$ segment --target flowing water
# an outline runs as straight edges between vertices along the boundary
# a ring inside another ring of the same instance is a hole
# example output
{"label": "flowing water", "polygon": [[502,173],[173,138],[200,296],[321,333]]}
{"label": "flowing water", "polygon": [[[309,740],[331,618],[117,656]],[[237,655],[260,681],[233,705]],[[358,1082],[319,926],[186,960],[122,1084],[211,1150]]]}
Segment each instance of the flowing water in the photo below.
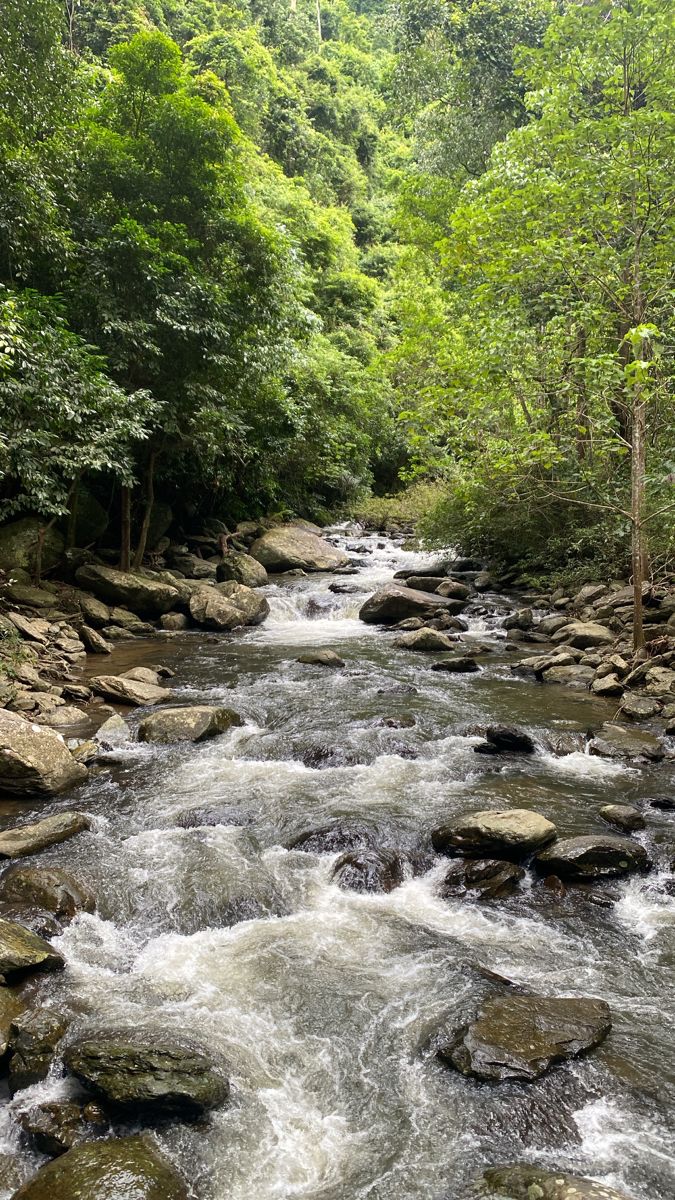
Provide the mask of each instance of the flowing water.
{"label": "flowing water", "polygon": [[[364,563],[358,575],[338,580],[359,589],[354,594],[333,594],[330,575],[285,580],[267,589],[272,611],[265,625],[235,636],[194,634],[115,650],[110,671],[158,660],[174,669],[177,701],[226,703],[244,716],[245,725],[200,746],[154,747],[129,741],[109,753],[107,766],[79,791],[47,809],[78,806],[94,817],[93,831],[41,855],[40,862],[64,865],[92,884],[98,898],[96,915],[79,915],[56,943],[67,958],[67,971],[41,984],[42,1001],[72,1014],[76,1028],[148,1025],[197,1037],[229,1069],[233,1101],[201,1125],[175,1124],[154,1131],[165,1151],[187,1175],[196,1200],[462,1200],[482,1165],[525,1159],[594,1176],[640,1200],[667,1200],[675,1194],[674,1101],[675,902],[668,888],[674,814],[650,808],[644,840],[658,865],[650,875],[557,899],[534,880],[515,897],[482,904],[438,898],[442,862],[385,896],[341,891],[330,879],[335,857],[284,849],[297,835],[339,819],[357,819],[377,831],[381,845],[428,851],[430,830],[449,814],[495,806],[531,807],[555,821],[562,835],[606,830],[596,811],[607,801],[637,803],[673,789],[673,767],[632,768],[585,755],[581,733],[612,715],[611,707],[584,694],[514,678],[503,630],[504,598],[486,596],[471,610],[468,643],[484,647],[479,675],[431,673],[429,656],[393,648],[394,634],[357,621],[361,600],[400,567],[430,562],[378,537],[341,531],[335,536]],[[464,1022],[487,995],[504,992],[485,968],[542,994],[602,996],[612,1007],[614,1030],[599,1051],[530,1085],[475,1083],[439,1065],[429,1044],[439,1026]],[[477,728],[495,720],[525,725],[537,740],[538,754],[505,762],[474,755]],[[21,1093],[0,1113],[0,1151],[19,1153],[26,1176],[42,1161],[19,1142],[12,1114],[38,1099],[61,1097],[73,1087],[56,1069],[47,1081]],[[318,645],[335,648],[347,662],[344,672],[299,665],[297,655]],[[249,823],[204,825],[193,811],[220,806],[240,810],[222,819]]]}

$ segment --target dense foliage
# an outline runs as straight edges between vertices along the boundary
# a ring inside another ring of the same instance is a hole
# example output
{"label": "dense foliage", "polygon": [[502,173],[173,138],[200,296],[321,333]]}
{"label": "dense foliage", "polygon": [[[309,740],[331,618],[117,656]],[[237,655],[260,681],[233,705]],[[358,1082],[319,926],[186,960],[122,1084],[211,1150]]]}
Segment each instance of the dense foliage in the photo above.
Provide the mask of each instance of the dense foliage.
{"label": "dense foliage", "polygon": [[82,480],[122,516],[131,491],[134,537],[140,562],[152,495],[168,500],[181,521],[211,513],[231,517],[278,508],[320,515],[415,478],[431,482],[423,522],[429,536],[525,566],[534,574],[580,561],[623,573],[630,545],[646,570],[650,535],[653,566],[672,564],[675,421],[667,383],[672,355],[673,138],[673,9],[657,0],[242,0],[239,8],[218,0],[6,0],[0,48],[0,517],[29,509],[48,519],[66,512]]}

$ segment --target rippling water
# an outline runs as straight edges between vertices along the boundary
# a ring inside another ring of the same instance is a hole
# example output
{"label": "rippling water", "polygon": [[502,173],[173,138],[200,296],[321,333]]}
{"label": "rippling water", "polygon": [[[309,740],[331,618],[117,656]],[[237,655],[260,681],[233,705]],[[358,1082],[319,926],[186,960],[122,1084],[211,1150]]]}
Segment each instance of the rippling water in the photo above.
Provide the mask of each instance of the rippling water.
{"label": "rippling water", "polygon": [[[174,668],[178,701],[227,702],[245,718],[244,726],[202,746],[153,747],[132,742],[111,752],[107,769],[53,808],[76,805],[94,816],[93,831],[41,855],[40,862],[63,864],[94,885],[98,913],[77,918],[57,943],[68,960],[67,972],[43,985],[45,1002],[69,1010],[77,1026],[155,1024],[200,1038],[229,1065],[234,1101],[203,1126],[177,1125],[155,1134],[191,1182],[195,1200],[461,1200],[480,1166],[523,1158],[597,1177],[641,1200],[669,1200],[675,1192],[672,1115],[674,1096],[675,903],[665,888],[674,816],[651,809],[644,840],[659,865],[650,876],[610,886],[615,905],[601,908],[582,892],[558,902],[535,882],[511,899],[480,905],[438,898],[439,865],[384,897],[343,892],[330,882],[333,858],[284,849],[297,835],[336,818],[357,818],[377,830],[381,845],[428,849],[429,830],[449,813],[494,806],[532,807],[555,821],[562,834],[607,831],[596,812],[607,801],[635,802],[672,787],[672,766],[631,769],[574,751],[562,757],[552,752],[552,740],[582,732],[612,715],[612,708],[584,694],[531,683],[511,675],[502,624],[504,600],[483,597],[465,640],[488,647],[479,676],[431,673],[429,657],[393,648],[393,634],[357,621],[361,600],[400,567],[429,563],[380,537],[357,534],[360,575],[339,579],[360,591],[346,595],[329,592],[330,575],[288,580],[266,588],[272,611],[266,624],[236,637],[192,635],[116,649],[109,670],[159,660]],[[428,1042],[441,1023],[465,1020],[494,988],[479,968],[488,968],[539,992],[603,996],[613,1008],[614,1032],[593,1056],[550,1073],[534,1085],[479,1085],[439,1066]],[[505,766],[472,753],[480,725],[505,720],[528,727],[541,750]],[[64,1095],[70,1086],[56,1070],[48,1081],[21,1093],[0,1112],[0,1151],[19,1154],[27,1177],[41,1161],[20,1145],[11,1114],[35,1099]],[[246,826],[191,824],[190,810],[227,805],[246,812]],[[341,673],[296,663],[304,648],[333,646],[348,663]],[[413,715],[414,726],[391,729],[381,719]],[[343,530],[340,542],[352,546],[355,536]]]}

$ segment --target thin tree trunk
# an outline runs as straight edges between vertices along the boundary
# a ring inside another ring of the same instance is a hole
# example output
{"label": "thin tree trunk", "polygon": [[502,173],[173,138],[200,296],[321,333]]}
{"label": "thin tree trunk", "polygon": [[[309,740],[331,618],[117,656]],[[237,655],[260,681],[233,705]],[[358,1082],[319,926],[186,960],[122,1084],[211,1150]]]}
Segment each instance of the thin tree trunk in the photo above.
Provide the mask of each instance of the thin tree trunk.
{"label": "thin tree trunk", "polygon": [[139,538],[133,561],[133,568],[137,571],[141,566],[145,552],[154,500],[154,471],[157,451],[153,448],[149,454],[145,479],[145,504]]}
{"label": "thin tree trunk", "polygon": [[631,498],[632,539],[632,560],[634,603],[633,632],[633,647],[636,654],[645,649],[642,586],[644,581],[647,550],[644,523],[645,480],[646,462],[646,412],[642,386],[636,383],[632,425]]}
{"label": "thin tree trunk", "polygon": [[316,0],[316,8],[317,22],[318,36],[320,41],[322,41],[322,28],[321,7],[320,0]]}
{"label": "thin tree trunk", "polygon": [[78,475],[74,485],[70,507],[66,538],[66,549],[71,550],[75,545],[75,541],[77,517],[79,498],[79,491],[80,479]]}
{"label": "thin tree trunk", "polygon": [[127,485],[121,487],[121,534],[120,567],[121,571],[129,571],[130,567],[131,541],[131,490]]}

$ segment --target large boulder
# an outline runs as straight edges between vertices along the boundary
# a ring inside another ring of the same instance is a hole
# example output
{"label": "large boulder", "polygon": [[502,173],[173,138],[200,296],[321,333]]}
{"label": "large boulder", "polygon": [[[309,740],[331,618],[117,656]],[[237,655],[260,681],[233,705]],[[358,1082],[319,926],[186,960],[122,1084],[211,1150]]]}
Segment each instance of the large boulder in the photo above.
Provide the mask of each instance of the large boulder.
{"label": "large boulder", "polygon": [[438,1047],[438,1057],[464,1074],[486,1080],[506,1080],[531,1081],[542,1075],[555,1063],[579,1056],[598,1045],[611,1030],[610,1010],[605,1002],[597,999],[544,997],[523,995],[487,1000],[476,1020]]}
{"label": "large boulder", "polygon": [[[144,719],[140,724],[138,730],[138,741],[165,744],[179,742],[200,742],[224,732],[230,728],[243,723],[241,717],[230,709],[205,705],[196,705],[169,709],[154,713]],[[0,853],[2,846],[2,835],[0,835]]]}
{"label": "large boulder", "polygon": [[91,827],[90,822],[86,815],[76,812],[62,812],[35,823],[9,829],[0,833],[0,859],[22,857],[34,854],[52,845],[60,843]]}
{"label": "large boulder", "polygon": [[62,955],[46,941],[21,925],[0,918],[0,981],[13,982],[34,971],[48,971],[61,969],[66,965]]}
{"label": "large boulder", "polygon": [[359,619],[366,623],[391,625],[410,617],[429,617],[440,611],[453,615],[465,608],[464,601],[449,599],[435,594],[420,591],[394,583],[386,585],[366,600],[359,612]]}
{"label": "large boulder", "polygon": [[537,870],[546,875],[553,874],[563,879],[582,880],[622,876],[629,873],[649,869],[650,860],[646,850],[636,841],[609,834],[599,834],[561,839],[537,854],[535,864]]}
{"label": "large boulder", "polygon": [[95,691],[109,699],[124,705],[135,706],[151,706],[162,702],[170,698],[172,694],[170,689],[160,687],[153,683],[130,678],[126,674],[117,676],[111,675],[105,675],[93,677],[90,682]]}
{"label": "large boulder", "polygon": [[562,1200],[630,1200],[627,1195],[597,1181],[556,1170],[548,1170],[540,1166],[521,1163],[490,1168],[484,1172],[477,1195],[483,1200]]}
{"label": "large boulder", "polygon": [[658,737],[644,730],[630,729],[610,723],[605,723],[589,743],[589,751],[591,755],[616,759],[644,758],[650,761],[659,761],[664,758],[665,751]]}
{"label": "large boulder", "polygon": [[76,579],[81,588],[91,592],[100,599],[113,605],[119,605],[143,616],[156,617],[174,608],[179,599],[179,591],[165,581],[132,572],[124,572],[111,567],[95,564],[85,564],[76,570]]}
{"label": "large boulder", "polygon": [[65,1050],[64,1064],[84,1086],[109,1103],[136,1112],[140,1109],[196,1115],[225,1102],[229,1093],[228,1080],[215,1069],[206,1051],[195,1043],[165,1034],[138,1030],[106,1030],[82,1035]]}
{"label": "large boulder", "polygon": [[522,809],[485,810],[452,818],[432,832],[432,842],[435,849],[443,854],[483,858],[490,857],[501,857],[509,860],[522,858],[552,841],[556,835],[555,825],[538,813]]}
{"label": "large boulder", "polygon": [[151,1143],[139,1136],[81,1143],[45,1166],[13,1195],[12,1200],[188,1200],[188,1191],[184,1181]]}
{"label": "large boulder", "polygon": [[240,627],[245,624],[244,615],[240,608],[236,607],[229,599],[214,588],[201,588],[193,593],[189,602],[190,615],[195,623],[205,628],[221,631],[230,631]]}
{"label": "large boulder", "polygon": [[0,792],[18,796],[50,796],[82,783],[87,777],[87,768],[76,761],[68,749],[62,737],[54,730],[33,724],[18,714],[2,710],[0,714]]}
{"label": "large boulder", "polygon": [[614,641],[615,635],[606,627],[596,622],[573,621],[562,628],[552,635],[553,642],[563,642],[579,649],[588,649],[605,645]]}
{"label": "large boulder", "polygon": [[235,551],[228,551],[217,567],[217,578],[219,582],[232,581],[239,583],[251,588],[261,587],[268,583],[268,575],[265,567],[252,556],[246,553]]}
{"label": "large boulder", "polygon": [[350,565],[350,560],[315,533],[294,525],[287,525],[268,530],[254,542],[250,549],[251,556],[257,560],[268,572],[275,573],[298,569],[309,571],[331,571]]}
{"label": "large boulder", "polygon": [[263,622],[270,612],[270,608],[267,599],[252,588],[232,580],[228,580],[216,585],[216,591],[227,599],[242,615],[243,625],[257,625]]}
{"label": "large boulder", "polygon": [[[36,517],[24,517],[0,527],[0,569],[11,575],[13,569],[18,568],[32,575],[36,568],[35,555],[41,523]],[[64,553],[64,538],[55,526],[51,526],[46,532],[42,552],[42,569],[48,570],[58,565]]]}
{"label": "large boulder", "polygon": [[22,904],[50,912],[59,918],[72,918],[80,911],[92,912],[95,907],[95,897],[88,887],[65,870],[54,866],[45,867],[18,864],[8,867],[0,877],[0,899],[6,902]]}
{"label": "large boulder", "polygon": [[422,628],[403,633],[394,641],[394,646],[398,648],[424,652],[434,652],[450,650],[454,648],[453,641],[449,636],[439,630],[423,626]]}

